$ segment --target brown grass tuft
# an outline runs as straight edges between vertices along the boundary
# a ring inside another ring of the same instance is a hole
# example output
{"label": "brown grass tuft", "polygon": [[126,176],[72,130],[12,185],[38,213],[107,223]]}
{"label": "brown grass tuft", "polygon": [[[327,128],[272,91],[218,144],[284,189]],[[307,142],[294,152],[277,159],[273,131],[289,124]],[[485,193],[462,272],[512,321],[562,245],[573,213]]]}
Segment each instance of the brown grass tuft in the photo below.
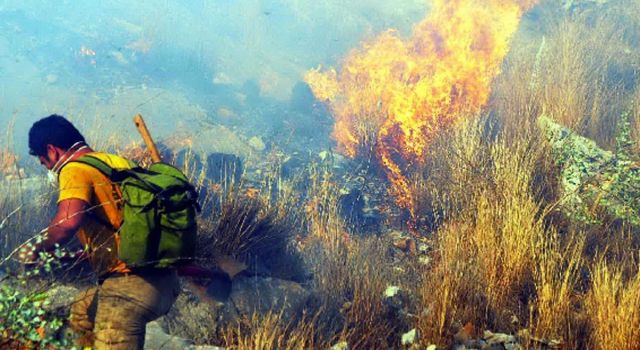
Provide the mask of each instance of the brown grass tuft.
{"label": "brown grass tuft", "polygon": [[602,259],[594,264],[591,273],[592,278],[591,289],[587,295],[585,303],[587,315],[592,327],[591,338],[591,347],[597,349],[640,349],[640,272],[637,272],[629,278],[625,278],[624,274],[620,266],[612,265]]}
{"label": "brown grass tuft", "polygon": [[319,334],[315,320],[312,318],[304,317],[300,320],[293,322],[283,319],[281,314],[269,313],[263,316],[255,315],[241,320],[238,324],[226,326],[221,332],[221,337],[224,343],[224,348],[232,350],[294,350],[327,348],[331,345],[325,340],[318,337]]}

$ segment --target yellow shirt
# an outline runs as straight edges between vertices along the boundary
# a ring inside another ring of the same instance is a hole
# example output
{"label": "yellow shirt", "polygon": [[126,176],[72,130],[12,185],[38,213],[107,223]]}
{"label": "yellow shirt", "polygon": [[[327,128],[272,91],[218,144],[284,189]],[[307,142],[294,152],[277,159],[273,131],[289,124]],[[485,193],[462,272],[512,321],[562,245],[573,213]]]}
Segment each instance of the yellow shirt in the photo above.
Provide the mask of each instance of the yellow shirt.
{"label": "yellow shirt", "polygon": [[[88,203],[91,209],[91,213],[84,221],[77,234],[79,240],[89,254],[89,258],[94,269],[99,276],[109,272],[130,272],[125,263],[118,259],[117,252],[120,238],[114,230],[120,227],[122,220],[121,194],[118,186],[110,181],[107,177],[94,167],[76,162],[70,162],[61,169],[59,176],[60,189],[58,203],[67,199],[79,199]],[[103,161],[113,168],[130,168],[130,163],[125,159],[116,155],[97,152],[93,152],[88,154]]]}

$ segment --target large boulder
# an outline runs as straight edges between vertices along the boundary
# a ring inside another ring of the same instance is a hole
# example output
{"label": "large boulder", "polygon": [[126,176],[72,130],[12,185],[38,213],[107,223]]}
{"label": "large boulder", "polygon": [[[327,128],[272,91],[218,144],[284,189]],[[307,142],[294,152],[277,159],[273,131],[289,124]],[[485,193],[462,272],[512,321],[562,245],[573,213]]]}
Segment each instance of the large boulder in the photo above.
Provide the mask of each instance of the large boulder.
{"label": "large boulder", "polygon": [[208,296],[205,289],[189,282],[183,284],[183,291],[178,297],[175,303],[167,315],[159,319],[159,323],[166,329],[171,329],[172,333],[185,338],[196,339],[206,338],[217,326],[223,323],[232,322],[238,320],[238,315],[235,309],[231,303],[218,302]]}
{"label": "large boulder", "polygon": [[255,277],[241,277],[233,281],[233,285],[230,298],[237,311],[240,315],[265,314],[269,312],[282,313],[284,319],[288,319],[297,315],[306,303],[311,293],[298,283],[290,281],[267,277]]}
{"label": "large boulder", "polygon": [[230,297],[225,301],[217,301],[207,294],[216,286],[205,288],[189,282],[183,284],[183,291],[172,308],[167,315],[157,321],[165,329],[171,330],[171,334],[189,339],[205,339],[221,325],[234,323],[245,317],[250,317],[255,314],[264,315],[269,312],[280,313],[287,319],[294,317],[300,312],[310,296],[310,292],[303,288],[299,283],[268,277],[255,277],[242,276],[234,279]]}
{"label": "large boulder", "polygon": [[67,285],[60,285],[50,289],[46,293],[50,303],[44,308],[50,311],[57,311],[64,310],[74,303],[73,302],[80,292],[80,289],[73,286]]}
{"label": "large boulder", "polygon": [[144,350],[183,350],[185,349],[190,350],[224,350],[224,348],[210,345],[194,345],[187,340],[173,335],[167,334],[158,321],[149,322],[146,327],[145,343]]}
{"label": "large boulder", "polygon": [[154,321],[147,324],[146,329],[144,350],[170,350],[187,349],[193,345],[183,338],[167,334],[161,326],[159,322]]}

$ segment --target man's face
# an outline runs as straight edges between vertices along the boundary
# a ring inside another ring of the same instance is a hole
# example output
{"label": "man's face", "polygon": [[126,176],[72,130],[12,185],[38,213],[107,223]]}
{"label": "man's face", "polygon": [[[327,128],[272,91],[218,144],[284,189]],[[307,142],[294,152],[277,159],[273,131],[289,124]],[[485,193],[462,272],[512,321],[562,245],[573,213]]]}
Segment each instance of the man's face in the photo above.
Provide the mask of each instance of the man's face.
{"label": "man's face", "polygon": [[54,146],[49,144],[48,146],[47,144],[47,154],[43,156],[41,155],[38,156],[38,159],[41,165],[43,165],[46,169],[51,170],[59,159],[60,155],[60,149]]}

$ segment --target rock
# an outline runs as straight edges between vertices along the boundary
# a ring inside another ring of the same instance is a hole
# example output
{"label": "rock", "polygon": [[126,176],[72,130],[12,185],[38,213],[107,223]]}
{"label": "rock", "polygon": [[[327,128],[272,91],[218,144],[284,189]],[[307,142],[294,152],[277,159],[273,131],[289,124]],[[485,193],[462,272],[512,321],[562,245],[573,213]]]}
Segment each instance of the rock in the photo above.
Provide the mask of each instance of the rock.
{"label": "rock", "polygon": [[407,292],[396,286],[388,286],[384,294],[385,298],[384,303],[396,312],[404,313],[407,305],[409,304],[409,296]]}
{"label": "rock", "polygon": [[405,237],[398,239],[393,242],[394,247],[395,247],[404,252],[412,255],[416,255],[417,252],[416,243],[414,239],[408,237]]}
{"label": "rock", "polygon": [[407,346],[413,345],[413,344],[417,342],[418,338],[418,334],[416,329],[414,328],[408,332],[403,334],[401,339],[402,345]]}
{"label": "rock", "polygon": [[426,254],[428,253],[430,248],[427,244],[423,242],[419,242],[417,245],[417,249],[418,253],[422,254]]}
{"label": "rock", "polygon": [[350,348],[347,342],[346,341],[342,341],[336,344],[331,347],[331,350],[349,350]]}
{"label": "rock", "polygon": [[553,349],[561,347],[562,341],[558,340],[542,338],[536,337],[531,335],[530,331],[527,329],[522,329],[517,332],[517,335],[521,342],[532,342],[536,343],[536,347],[546,348]]}
{"label": "rock", "polygon": [[207,166],[206,177],[215,183],[239,184],[244,169],[242,159],[235,155],[222,153],[212,153],[207,156],[206,168]]}
{"label": "rock", "polygon": [[476,339],[471,339],[464,344],[467,348],[474,349],[483,349],[485,346],[486,348],[486,342]]}
{"label": "rock", "polygon": [[364,210],[365,202],[363,193],[358,189],[352,188],[354,189],[345,189],[341,191],[338,200],[338,209],[340,214],[344,219],[348,223],[355,226],[361,226],[364,221]]}
{"label": "rock", "polygon": [[421,256],[418,258],[418,262],[423,265],[429,265],[431,262],[431,258],[428,256]]}
{"label": "rock", "polygon": [[522,350],[524,349],[523,346],[517,343],[505,343],[503,345],[505,349],[506,350]]}
{"label": "rock", "polygon": [[396,286],[388,286],[385,291],[385,293],[384,293],[386,298],[392,298],[396,296],[400,291],[400,288]]}
{"label": "rock", "polygon": [[186,340],[179,337],[167,334],[162,328],[159,322],[154,321],[147,324],[146,328],[145,343],[144,350],[179,350],[191,348],[191,344]]}
{"label": "rock", "polygon": [[218,350],[224,350],[224,348],[210,345],[192,345],[190,341],[174,335],[167,334],[158,321],[152,321],[146,325],[145,344],[144,349],[147,350]]}
{"label": "rock", "polygon": [[230,302],[224,303],[218,303],[208,297],[205,287],[200,288],[192,282],[183,283],[183,290],[170,310],[165,316],[160,318],[158,322],[165,328],[171,329],[173,334],[186,338],[194,339],[205,338],[210,329],[215,329],[219,324],[236,321],[239,317],[234,306]]}
{"label": "rock", "polygon": [[201,159],[200,155],[188,149],[182,149],[172,154],[162,155],[163,159],[171,160],[172,164],[185,172],[185,176],[196,178],[201,174],[203,167],[203,163]]}
{"label": "rock", "polygon": [[518,342],[515,336],[501,333],[493,333],[489,331],[485,331],[483,335],[483,339],[487,342],[488,345],[499,344],[514,343]]}
{"label": "rock", "polygon": [[281,174],[283,178],[288,179],[292,178],[296,175],[305,167],[306,163],[305,159],[301,158],[303,157],[297,153],[295,153],[285,158],[281,166]]}
{"label": "rock", "polygon": [[64,285],[60,285],[53,288],[47,291],[47,296],[49,303],[43,308],[49,311],[58,310],[64,309],[69,307],[73,302],[76,297],[80,291],[78,288]]}
{"label": "rock", "polygon": [[329,157],[331,153],[328,151],[322,151],[320,152],[319,152],[318,156],[320,159],[320,160],[324,161]]}
{"label": "rock", "polygon": [[261,152],[265,150],[266,148],[266,146],[262,139],[263,138],[257,137],[259,136],[255,136],[250,139],[249,138],[248,144],[255,150]]}
{"label": "rock", "polygon": [[460,328],[460,329],[454,336],[454,341],[458,344],[466,344],[470,342],[475,332],[475,328],[471,323],[467,323],[467,324]]}
{"label": "rock", "polygon": [[409,234],[403,231],[395,230],[393,231],[391,231],[386,234],[391,240],[398,240],[403,239],[409,237]]}
{"label": "rock", "polygon": [[255,313],[261,314],[265,314],[270,311],[283,314],[283,319],[289,319],[296,315],[304,305],[311,294],[299,284],[295,282],[267,277],[241,277],[234,280],[230,298],[239,314],[249,316]]}

